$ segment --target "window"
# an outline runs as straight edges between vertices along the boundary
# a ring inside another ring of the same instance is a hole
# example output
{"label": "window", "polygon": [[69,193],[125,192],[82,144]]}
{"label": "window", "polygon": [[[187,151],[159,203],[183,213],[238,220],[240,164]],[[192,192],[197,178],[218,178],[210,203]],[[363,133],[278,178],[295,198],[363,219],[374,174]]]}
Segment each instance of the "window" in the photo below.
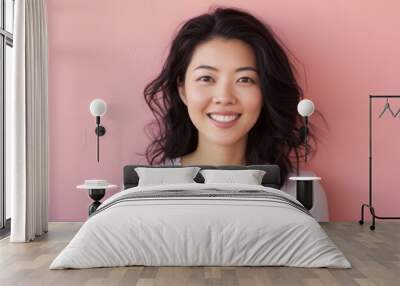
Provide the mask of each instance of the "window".
{"label": "window", "polygon": [[6,95],[11,92],[11,76],[13,60],[12,48],[13,46],[13,38],[14,6],[14,0],[0,0],[0,237],[5,231],[9,231],[11,213],[10,208],[10,196],[5,187],[5,161],[5,102]]}

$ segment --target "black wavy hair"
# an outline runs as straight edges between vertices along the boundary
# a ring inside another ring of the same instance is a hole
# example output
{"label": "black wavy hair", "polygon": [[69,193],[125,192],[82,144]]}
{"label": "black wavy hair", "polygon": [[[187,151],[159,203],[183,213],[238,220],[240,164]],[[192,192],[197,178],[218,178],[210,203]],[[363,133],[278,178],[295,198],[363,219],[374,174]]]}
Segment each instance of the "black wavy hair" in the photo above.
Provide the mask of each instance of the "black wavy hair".
{"label": "black wavy hair", "polygon": [[[187,68],[190,63],[193,52],[198,45],[216,37],[240,40],[250,45],[254,52],[260,80],[260,86],[263,97],[263,106],[258,120],[248,134],[246,153],[246,164],[278,164],[281,170],[282,185],[286,180],[289,172],[294,170],[292,159],[296,161],[296,170],[298,171],[299,161],[304,155],[303,139],[300,131],[303,119],[297,113],[297,104],[303,96],[302,90],[296,80],[294,73],[295,69],[288,57],[282,43],[269,27],[247,12],[235,8],[223,8],[219,7],[210,12],[191,19],[182,25],[172,42],[168,56],[159,75],[145,87],[144,93],[145,99],[156,119],[145,128],[152,140],[145,153],[147,161],[152,165],[162,163],[168,158],[174,158],[183,156],[196,150],[198,141],[198,131],[191,121],[186,106],[180,98],[177,85],[179,81],[184,79]],[[309,129],[308,134],[312,142],[316,144],[313,132]],[[315,149],[308,143],[307,152],[311,153]]]}

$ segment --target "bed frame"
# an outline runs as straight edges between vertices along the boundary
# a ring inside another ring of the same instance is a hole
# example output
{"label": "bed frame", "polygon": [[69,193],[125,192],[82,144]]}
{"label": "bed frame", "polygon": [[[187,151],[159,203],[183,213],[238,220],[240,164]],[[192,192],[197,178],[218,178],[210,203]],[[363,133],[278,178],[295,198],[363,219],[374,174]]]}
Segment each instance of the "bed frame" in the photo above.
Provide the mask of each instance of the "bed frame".
{"label": "bed frame", "polygon": [[[280,169],[278,165],[247,165],[249,166],[230,165],[214,166],[208,165],[190,165],[192,166],[196,166],[202,169],[211,169],[234,170],[242,170],[254,169],[267,171],[263,178],[262,183],[263,186],[275,188],[280,189],[281,184]],[[187,166],[160,166],[138,165],[128,165],[124,167],[123,174],[123,186],[124,190],[128,188],[137,187],[139,179],[138,175],[135,170],[136,167],[141,167],[164,168],[181,168]],[[194,180],[198,183],[204,183],[204,179],[199,171]]]}

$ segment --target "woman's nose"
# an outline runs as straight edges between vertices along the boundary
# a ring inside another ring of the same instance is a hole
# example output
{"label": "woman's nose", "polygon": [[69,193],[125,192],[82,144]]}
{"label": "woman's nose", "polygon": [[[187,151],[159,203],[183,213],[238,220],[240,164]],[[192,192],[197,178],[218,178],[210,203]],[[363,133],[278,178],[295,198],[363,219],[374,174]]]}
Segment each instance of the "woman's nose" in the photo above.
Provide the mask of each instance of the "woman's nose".
{"label": "woman's nose", "polygon": [[237,100],[232,90],[233,89],[228,86],[223,86],[214,94],[213,99],[213,103],[220,104],[235,104]]}

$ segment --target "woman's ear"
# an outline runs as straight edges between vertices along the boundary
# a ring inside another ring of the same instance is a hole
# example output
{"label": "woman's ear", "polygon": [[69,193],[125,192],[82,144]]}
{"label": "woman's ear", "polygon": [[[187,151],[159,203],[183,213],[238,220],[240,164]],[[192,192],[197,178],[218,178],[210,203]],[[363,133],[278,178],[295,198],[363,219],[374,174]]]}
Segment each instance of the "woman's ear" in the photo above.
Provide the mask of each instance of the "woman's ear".
{"label": "woman's ear", "polygon": [[187,105],[187,101],[184,85],[183,81],[182,81],[178,79],[177,82],[178,92],[181,99],[185,105]]}

